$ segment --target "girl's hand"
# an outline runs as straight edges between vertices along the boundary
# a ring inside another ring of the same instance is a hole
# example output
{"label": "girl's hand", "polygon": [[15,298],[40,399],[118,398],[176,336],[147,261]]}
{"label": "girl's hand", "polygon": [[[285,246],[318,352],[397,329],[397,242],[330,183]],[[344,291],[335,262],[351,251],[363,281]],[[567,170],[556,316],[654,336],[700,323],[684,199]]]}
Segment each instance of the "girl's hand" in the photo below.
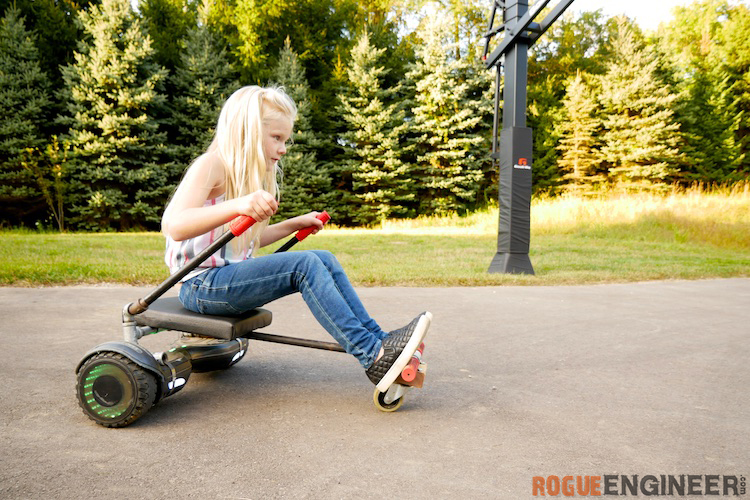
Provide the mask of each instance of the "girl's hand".
{"label": "girl's hand", "polygon": [[316,226],[315,227],[311,234],[315,234],[324,228],[324,223],[315,217],[321,213],[313,211],[313,212],[296,217],[292,219],[295,224],[296,230],[304,229],[312,226]]}
{"label": "girl's hand", "polygon": [[252,217],[257,222],[261,222],[269,218],[274,215],[278,208],[278,202],[271,194],[263,190],[259,190],[247,195],[236,199],[238,204],[238,214]]}

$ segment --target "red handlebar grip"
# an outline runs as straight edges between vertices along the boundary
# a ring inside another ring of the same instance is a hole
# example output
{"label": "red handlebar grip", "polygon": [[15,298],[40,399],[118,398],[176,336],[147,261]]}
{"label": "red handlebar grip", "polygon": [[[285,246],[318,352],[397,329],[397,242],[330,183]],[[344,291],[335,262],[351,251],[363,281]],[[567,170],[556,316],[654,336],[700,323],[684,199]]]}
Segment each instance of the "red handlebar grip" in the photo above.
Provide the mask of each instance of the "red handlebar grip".
{"label": "red handlebar grip", "polygon": [[410,361],[402,371],[401,376],[405,382],[412,382],[416,377],[419,366],[421,362],[422,355],[424,350],[424,343],[422,343],[412,357]]}
{"label": "red handlebar grip", "polygon": [[[301,241],[311,234],[313,230],[315,230],[317,226],[310,226],[310,227],[299,230],[295,236],[298,241]],[[325,224],[330,220],[330,215],[325,211],[315,217],[320,220]]]}
{"label": "red handlebar grip", "polygon": [[235,237],[239,236],[243,233],[249,228],[257,222],[251,217],[242,215],[236,218],[230,223],[230,230]]}

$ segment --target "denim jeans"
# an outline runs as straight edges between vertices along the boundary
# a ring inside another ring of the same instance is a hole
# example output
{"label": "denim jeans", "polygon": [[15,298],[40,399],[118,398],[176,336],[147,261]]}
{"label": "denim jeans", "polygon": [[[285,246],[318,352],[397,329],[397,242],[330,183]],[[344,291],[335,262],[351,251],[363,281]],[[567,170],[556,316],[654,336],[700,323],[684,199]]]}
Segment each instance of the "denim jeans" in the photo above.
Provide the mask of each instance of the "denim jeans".
{"label": "denim jeans", "polygon": [[238,263],[211,269],[183,283],[179,293],[180,300],[185,308],[198,313],[214,315],[238,315],[295,292],[301,292],[303,298],[316,319],[331,336],[349,353],[355,356],[365,368],[371,366],[380,350],[382,339],[387,335],[368,314],[336,258],[328,251],[303,251],[279,253],[250,259]]}

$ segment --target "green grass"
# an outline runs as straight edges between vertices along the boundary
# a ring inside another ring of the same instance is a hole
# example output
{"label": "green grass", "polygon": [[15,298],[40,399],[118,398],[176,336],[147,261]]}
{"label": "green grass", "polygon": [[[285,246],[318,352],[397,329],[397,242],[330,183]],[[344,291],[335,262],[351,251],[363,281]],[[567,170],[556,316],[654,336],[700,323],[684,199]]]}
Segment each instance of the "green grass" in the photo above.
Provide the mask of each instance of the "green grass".
{"label": "green grass", "polygon": [[[490,275],[486,271],[496,251],[498,209],[490,209],[466,216],[434,217],[405,221],[386,221],[378,228],[352,230],[332,227],[298,245],[295,249],[316,248],[334,251],[355,284],[362,286],[472,286],[495,285],[550,285],[750,276],[750,183],[731,188],[712,190],[695,189],[661,196],[608,194],[588,199],[563,197],[535,200],[532,207],[531,261],[537,275]],[[0,232],[0,285],[35,286],[111,283],[155,285],[167,277],[163,257],[164,240],[159,233],[56,234],[14,230]],[[262,252],[274,251],[276,244]]]}

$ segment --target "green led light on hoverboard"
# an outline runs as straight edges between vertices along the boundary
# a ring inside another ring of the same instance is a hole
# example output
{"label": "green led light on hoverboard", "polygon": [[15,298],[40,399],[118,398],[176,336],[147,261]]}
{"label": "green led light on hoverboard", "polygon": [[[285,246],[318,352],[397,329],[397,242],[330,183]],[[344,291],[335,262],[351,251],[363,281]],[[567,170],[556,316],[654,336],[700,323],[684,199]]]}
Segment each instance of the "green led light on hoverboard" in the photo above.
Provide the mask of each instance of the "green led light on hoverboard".
{"label": "green led light on hoverboard", "polygon": [[[110,375],[113,370],[121,375],[123,372],[116,367],[107,363],[97,365],[89,372],[85,379],[84,390],[84,398],[90,411],[103,418],[113,419],[122,415],[126,411],[128,404],[123,408],[122,402],[111,407],[104,407],[97,402],[93,393],[94,381],[103,375]],[[122,382],[113,376],[118,383]]]}

